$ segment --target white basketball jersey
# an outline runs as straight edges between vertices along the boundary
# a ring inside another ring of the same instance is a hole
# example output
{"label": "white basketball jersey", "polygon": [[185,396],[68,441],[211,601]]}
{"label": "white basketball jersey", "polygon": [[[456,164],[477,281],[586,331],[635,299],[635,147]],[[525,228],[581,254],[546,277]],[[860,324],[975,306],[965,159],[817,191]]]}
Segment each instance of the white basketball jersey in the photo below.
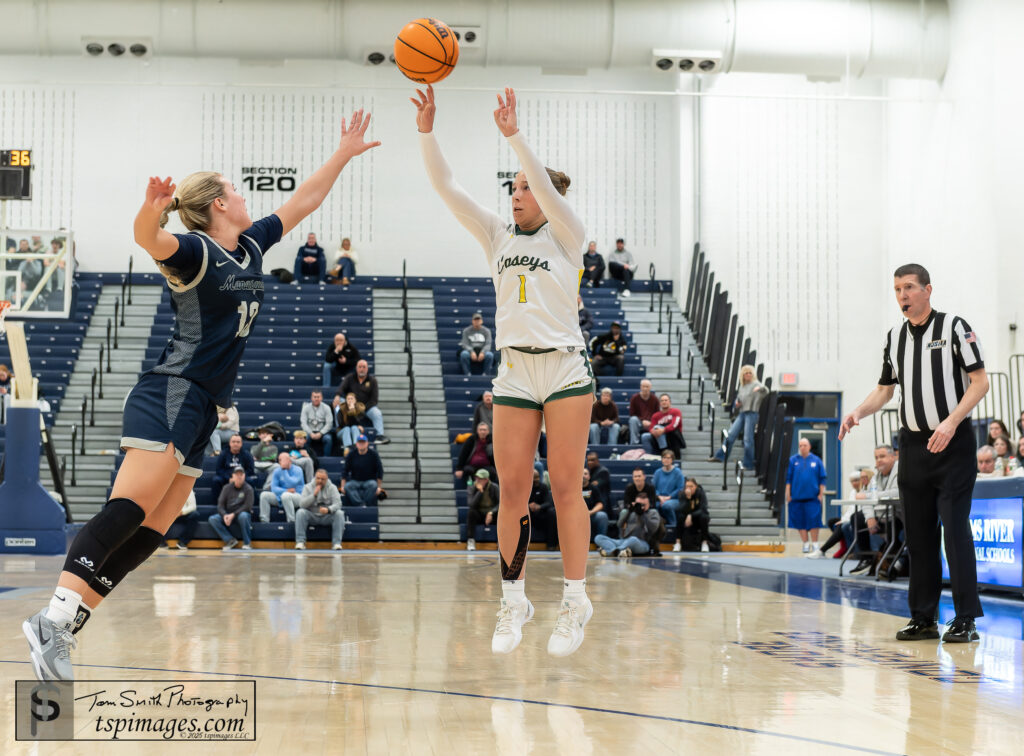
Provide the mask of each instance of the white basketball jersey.
{"label": "white basketball jersey", "polygon": [[496,348],[514,346],[579,350],[585,347],[578,319],[577,295],[583,270],[582,250],[565,250],[551,232],[550,224],[546,223],[535,231],[515,233],[515,225],[507,226],[503,238],[494,238],[494,252],[489,256],[492,276],[496,293]]}

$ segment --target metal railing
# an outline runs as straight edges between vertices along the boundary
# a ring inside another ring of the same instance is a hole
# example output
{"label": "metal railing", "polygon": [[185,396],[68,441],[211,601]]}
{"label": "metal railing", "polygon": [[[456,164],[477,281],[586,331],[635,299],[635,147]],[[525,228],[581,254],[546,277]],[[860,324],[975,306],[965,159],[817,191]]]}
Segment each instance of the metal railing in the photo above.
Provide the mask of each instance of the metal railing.
{"label": "metal railing", "polygon": [[738,486],[737,488],[736,511],[735,526],[741,526],[741,520],[743,484],[745,479],[745,472],[740,459],[735,462],[736,468],[737,482]]}
{"label": "metal railing", "polygon": [[693,368],[696,352],[695,348],[691,347],[688,351],[688,359],[687,357],[688,370],[687,404],[692,404],[692,394]]}
{"label": "metal railing", "polygon": [[682,357],[683,353],[682,346],[682,342],[683,336],[681,327],[677,325],[676,329],[677,347],[677,380],[682,380]]}
{"label": "metal railing", "polygon": [[[700,392],[700,396],[698,404],[698,408],[703,408],[704,402],[705,378],[701,375],[698,380]],[[703,421],[704,417],[703,412],[698,412],[698,432],[703,431]]]}
{"label": "metal railing", "polygon": [[[656,275],[655,274],[656,270],[655,265],[653,262],[649,264],[650,292],[650,307],[649,311],[653,313],[654,311],[654,299]],[[660,334],[660,327],[659,332]]]}
{"label": "metal railing", "polygon": [[71,431],[71,478],[70,485],[73,487],[77,485],[76,474],[76,460],[77,456],[76,449],[76,444],[78,432],[78,424],[72,424]]}
{"label": "metal railing", "polygon": [[88,398],[83,398],[81,410],[81,437],[80,454],[84,456],[85,454],[85,449],[86,433],[85,429],[86,423],[86,417],[88,406]]}
{"label": "metal railing", "polygon": [[668,317],[667,322],[667,347],[666,356],[671,356],[672,339],[673,335],[672,330],[672,316],[671,305],[666,305],[665,309]]}
{"label": "metal railing", "polygon": [[707,404],[707,417],[710,428],[709,438],[710,437],[710,456],[714,454],[716,448],[715,439],[715,409],[714,402],[710,399]]}

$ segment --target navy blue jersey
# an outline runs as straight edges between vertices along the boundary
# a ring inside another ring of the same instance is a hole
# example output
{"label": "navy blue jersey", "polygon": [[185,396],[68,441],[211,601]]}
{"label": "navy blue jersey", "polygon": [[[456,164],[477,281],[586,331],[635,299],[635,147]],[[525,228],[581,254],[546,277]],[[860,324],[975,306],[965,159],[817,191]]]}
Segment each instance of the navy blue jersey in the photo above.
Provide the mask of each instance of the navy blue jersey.
{"label": "navy blue jersey", "polygon": [[180,250],[160,267],[167,276],[176,319],[173,334],[157,363],[148,373],[181,377],[197,384],[211,395],[219,407],[229,406],[238,366],[249,334],[257,316],[264,297],[263,256],[269,248],[280,240],[283,229],[280,219],[273,214],[256,222],[239,237],[237,249],[232,252],[226,250],[205,233],[196,231],[177,236]]}

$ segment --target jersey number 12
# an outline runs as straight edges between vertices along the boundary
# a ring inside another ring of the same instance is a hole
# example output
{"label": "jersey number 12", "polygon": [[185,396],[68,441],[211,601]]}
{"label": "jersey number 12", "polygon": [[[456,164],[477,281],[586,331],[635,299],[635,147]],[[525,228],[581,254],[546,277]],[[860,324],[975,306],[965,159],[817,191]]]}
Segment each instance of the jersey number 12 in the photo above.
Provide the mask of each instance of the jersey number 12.
{"label": "jersey number 12", "polygon": [[235,337],[239,338],[244,338],[248,336],[252,325],[258,313],[260,305],[259,301],[252,301],[247,304],[243,302],[237,308],[240,318],[239,327]]}

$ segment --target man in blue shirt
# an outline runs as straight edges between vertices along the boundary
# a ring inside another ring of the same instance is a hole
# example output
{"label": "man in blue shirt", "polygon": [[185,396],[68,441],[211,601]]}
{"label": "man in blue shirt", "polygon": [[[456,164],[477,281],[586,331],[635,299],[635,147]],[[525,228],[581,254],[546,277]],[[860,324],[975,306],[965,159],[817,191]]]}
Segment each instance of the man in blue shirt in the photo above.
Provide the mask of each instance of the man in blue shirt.
{"label": "man in blue shirt", "polygon": [[292,458],[288,452],[280,452],[278,459],[279,468],[274,471],[271,477],[271,491],[262,491],[259,502],[261,522],[270,522],[271,507],[279,506],[284,509],[287,522],[294,522],[296,507],[300,505],[301,499],[301,493],[305,485],[304,474],[300,466],[292,464]]}
{"label": "man in blue shirt", "polygon": [[808,553],[813,549],[808,539],[809,530],[813,547],[817,549],[818,530],[821,526],[822,507],[825,490],[826,471],[822,460],[810,452],[811,446],[807,438],[801,438],[798,445],[799,453],[790,457],[786,475],[786,497],[789,511],[788,526],[799,531],[803,553]]}

